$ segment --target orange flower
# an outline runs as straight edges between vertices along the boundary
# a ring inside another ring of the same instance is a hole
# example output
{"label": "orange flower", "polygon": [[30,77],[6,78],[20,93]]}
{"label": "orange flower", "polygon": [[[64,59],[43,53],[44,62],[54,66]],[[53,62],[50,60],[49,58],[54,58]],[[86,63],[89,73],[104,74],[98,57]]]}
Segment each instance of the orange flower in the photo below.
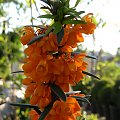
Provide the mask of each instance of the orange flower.
{"label": "orange flower", "polygon": [[92,22],[92,18],[90,17],[94,14],[90,13],[86,15],[82,18],[85,20],[86,24],[82,24],[80,25],[83,33],[88,34],[93,34],[95,29],[96,29],[96,25]]}
{"label": "orange flower", "polygon": [[40,115],[38,115],[38,114],[35,110],[31,110],[29,113],[31,120],[38,120]]}
{"label": "orange flower", "polygon": [[24,33],[25,31],[25,35],[23,35],[20,39],[21,43],[24,45],[26,45],[34,36],[35,38],[34,30],[30,27],[25,27],[23,31]]}
{"label": "orange flower", "polygon": [[68,97],[66,102],[60,101],[58,100],[54,102],[53,107],[45,119],[46,120],[53,120],[49,118],[55,118],[55,115],[58,120],[71,120],[69,119],[74,120],[76,120],[76,117],[80,115],[80,107],[78,103],[75,98],[69,97]]}

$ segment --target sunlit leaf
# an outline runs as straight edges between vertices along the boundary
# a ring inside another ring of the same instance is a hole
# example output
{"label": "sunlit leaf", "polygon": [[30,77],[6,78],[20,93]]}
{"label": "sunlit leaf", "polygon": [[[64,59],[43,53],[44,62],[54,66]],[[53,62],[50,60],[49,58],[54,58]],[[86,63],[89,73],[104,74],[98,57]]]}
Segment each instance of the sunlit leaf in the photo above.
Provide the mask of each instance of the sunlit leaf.
{"label": "sunlit leaf", "polygon": [[37,41],[41,39],[46,35],[44,34],[37,36],[32,39],[27,45],[30,45]]}
{"label": "sunlit leaf", "polygon": [[81,91],[71,91],[69,92],[65,93],[68,95],[79,93],[81,93]]}
{"label": "sunlit leaf", "polygon": [[49,85],[52,90],[61,100],[66,101],[66,96],[64,92],[58,85],[50,83]]}
{"label": "sunlit leaf", "polygon": [[73,7],[75,7],[79,4],[81,0],[76,0],[75,6]]}
{"label": "sunlit leaf", "polygon": [[54,102],[51,102],[50,104],[46,106],[44,110],[41,114],[39,119],[37,120],[44,120],[44,119],[47,115],[51,109],[53,105]]}
{"label": "sunlit leaf", "polygon": [[55,17],[56,16],[49,14],[44,15],[38,16],[38,18],[47,18],[54,19]]}
{"label": "sunlit leaf", "polygon": [[92,21],[96,26],[98,23],[98,22],[94,16],[92,16]]}
{"label": "sunlit leaf", "polygon": [[47,28],[41,25],[27,25],[24,27],[34,27],[42,29],[46,29]]}
{"label": "sunlit leaf", "polygon": [[102,25],[102,29],[106,24],[106,23],[105,21]]}
{"label": "sunlit leaf", "polygon": [[100,78],[96,76],[91,73],[84,71],[82,71],[82,73],[95,78],[100,80]]}
{"label": "sunlit leaf", "polygon": [[57,23],[56,22],[52,24],[45,33],[45,35],[47,35],[53,30]]}

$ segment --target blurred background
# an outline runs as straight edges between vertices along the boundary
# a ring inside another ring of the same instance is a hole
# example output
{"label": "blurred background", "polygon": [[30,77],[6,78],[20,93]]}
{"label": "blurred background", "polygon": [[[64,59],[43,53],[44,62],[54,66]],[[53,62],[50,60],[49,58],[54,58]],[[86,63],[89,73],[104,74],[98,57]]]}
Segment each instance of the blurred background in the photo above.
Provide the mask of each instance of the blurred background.
{"label": "blurred background", "polygon": [[[83,110],[83,114],[86,120],[120,120],[120,115],[119,117],[120,111],[120,17],[119,13],[120,9],[119,4],[120,6],[120,1],[116,0],[81,0],[81,2],[77,8],[78,11],[85,11],[85,13],[93,13],[94,15],[93,20],[97,27],[93,35],[84,35],[85,39],[85,42],[79,45],[75,50],[79,52],[83,51],[87,53],[87,55],[95,56],[98,59],[85,59],[88,63],[88,71],[102,79],[101,80],[97,80],[94,78],[86,76],[76,87],[71,87],[75,90],[79,90],[83,93],[87,95],[91,95],[90,99],[91,105],[87,103],[81,103]],[[23,26],[28,25],[43,25],[51,23],[51,21],[47,19],[42,19],[37,17],[47,12],[39,9],[44,4],[39,0],[0,0],[0,120],[29,120],[28,113],[29,109],[26,108],[12,107],[4,103],[7,102],[24,103],[28,103],[28,100],[24,99],[24,93],[25,89],[21,82],[25,76],[21,73],[17,74],[12,74],[12,72],[21,70],[22,60],[24,56],[23,52],[24,48],[20,42],[19,39],[22,34],[21,30],[22,30]],[[70,5],[74,7],[75,0],[70,0]],[[81,120],[81,118],[77,118],[77,120]]]}

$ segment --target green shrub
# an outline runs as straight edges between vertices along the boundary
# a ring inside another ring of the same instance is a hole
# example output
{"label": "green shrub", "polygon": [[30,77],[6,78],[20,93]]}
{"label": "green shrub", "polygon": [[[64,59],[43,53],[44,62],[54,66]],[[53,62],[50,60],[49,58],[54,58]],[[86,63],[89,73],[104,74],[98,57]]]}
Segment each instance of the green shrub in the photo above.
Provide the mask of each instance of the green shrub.
{"label": "green shrub", "polygon": [[116,82],[114,86],[113,87],[111,96],[112,102],[112,104],[120,108],[120,80],[116,80]]}

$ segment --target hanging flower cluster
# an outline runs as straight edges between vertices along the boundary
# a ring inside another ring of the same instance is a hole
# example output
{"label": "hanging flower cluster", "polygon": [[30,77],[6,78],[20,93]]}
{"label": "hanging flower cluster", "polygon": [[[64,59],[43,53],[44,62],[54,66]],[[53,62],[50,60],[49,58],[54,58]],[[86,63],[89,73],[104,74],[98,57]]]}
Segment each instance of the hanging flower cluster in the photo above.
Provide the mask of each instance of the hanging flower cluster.
{"label": "hanging flower cluster", "polygon": [[[23,84],[27,86],[25,93],[25,98],[30,97],[30,105],[37,105],[42,113],[39,115],[37,111],[33,110],[30,113],[32,120],[41,120],[45,118],[45,120],[75,120],[76,116],[80,116],[80,106],[74,95],[66,94],[70,91],[69,89],[70,85],[76,85],[85,76],[85,72],[87,64],[84,60],[87,54],[83,53],[75,54],[73,48],[77,47],[78,43],[84,42],[83,34],[93,34],[96,27],[91,18],[92,14],[90,13],[81,18],[81,20],[74,20],[74,16],[69,15],[65,20],[63,15],[62,19],[59,14],[55,12],[57,10],[54,10],[51,16],[53,17],[55,16],[53,25],[49,26],[38,26],[36,31],[31,27],[25,27],[23,31],[24,33],[20,40],[23,45],[28,45],[24,51],[26,57],[24,60],[23,70],[26,77],[22,82]],[[86,96],[80,94],[76,94],[80,97],[84,98]],[[48,4],[52,4],[52,2]],[[77,13],[74,15],[78,15]],[[71,16],[69,20],[68,18]],[[58,3],[61,4],[62,2]]]}

